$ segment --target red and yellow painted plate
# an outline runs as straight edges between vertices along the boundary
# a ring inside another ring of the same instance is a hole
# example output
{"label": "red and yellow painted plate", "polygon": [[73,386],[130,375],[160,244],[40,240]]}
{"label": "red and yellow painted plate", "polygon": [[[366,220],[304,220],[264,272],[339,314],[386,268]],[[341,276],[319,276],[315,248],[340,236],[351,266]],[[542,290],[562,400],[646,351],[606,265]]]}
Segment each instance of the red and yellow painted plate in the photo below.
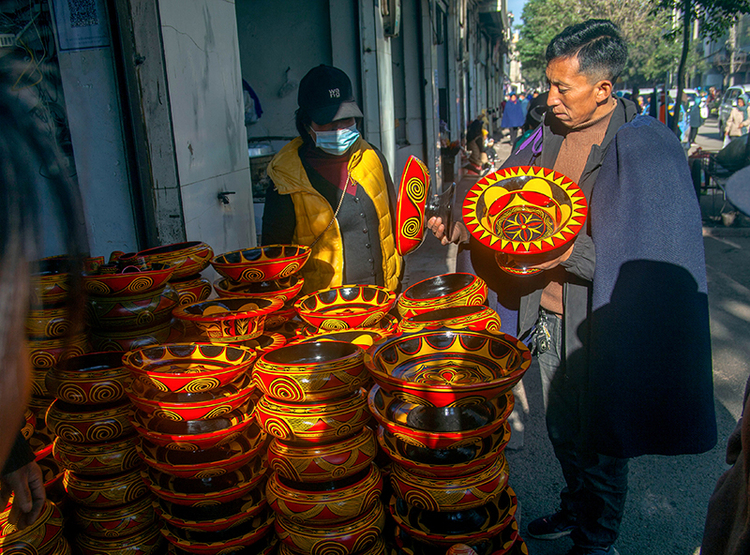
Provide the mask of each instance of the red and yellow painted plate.
{"label": "red and yellow painted plate", "polygon": [[395,230],[397,251],[402,257],[415,249],[422,243],[424,236],[425,207],[429,188],[429,173],[422,161],[412,155],[408,159],[403,171],[398,193]]}

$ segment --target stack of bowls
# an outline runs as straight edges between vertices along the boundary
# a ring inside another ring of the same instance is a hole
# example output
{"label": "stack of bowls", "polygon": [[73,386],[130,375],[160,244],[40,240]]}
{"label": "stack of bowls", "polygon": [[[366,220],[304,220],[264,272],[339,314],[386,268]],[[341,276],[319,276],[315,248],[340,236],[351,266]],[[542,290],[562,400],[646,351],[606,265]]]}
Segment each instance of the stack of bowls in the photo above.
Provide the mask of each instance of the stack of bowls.
{"label": "stack of bowls", "polygon": [[273,514],[267,507],[264,490],[267,465],[265,455],[266,435],[255,422],[254,411],[257,399],[254,395],[255,386],[250,370],[256,354],[250,349],[229,345],[201,343],[178,343],[146,348],[124,354],[123,361],[133,377],[128,394],[135,407],[131,420],[140,437],[138,453],[147,466],[140,477],[157,498],[153,506],[163,522],[162,533],[175,548],[196,553],[230,552],[265,541],[273,526]]}
{"label": "stack of bowls", "polygon": [[[83,554],[97,553],[106,546],[113,551],[143,546],[144,538],[159,539],[153,532],[159,530],[151,504],[152,496],[138,481],[142,464],[136,453],[137,436],[129,420],[129,414],[132,409],[125,393],[127,384],[130,380],[129,374],[122,364],[122,352],[99,352],[70,358],[47,374],[46,385],[56,398],[47,412],[47,424],[56,437],[53,447],[54,458],[65,471],[63,482],[69,500],[75,504],[76,535],[75,544]],[[154,552],[144,548],[141,553]]]}
{"label": "stack of bowls", "polygon": [[405,290],[399,297],[396,307],[401,318],[407,318],[445,308],[452,307],[475,306],[483,305],[487,298],[488,289],[486,283],[476,275],[465,273],[449,273],[431,277],[416,283]]}
{"label": "stack of bowls", "polygon": [[47,499],[37,520],[23,530],[18,530],[15,525],[10,524],[8,520],[13,500],[12,496],[7,506],[2,508],[0,515],[0,553],[15,554],[58,555],[70,555],[71,551],[70,545],[63,535],[64,521],[60,508],[53,502]]}
{"label": "stack of bowls", "polygon": [[97,351],[124,351],[168,341],[172,332],[171,313],[178,301],[178,294],[168,283],[175,273],[174,265],[146,261],[143,257],[124,258],[113,252],[108,264],[91,264],[83,277],[83,286],[87,296],[87,308],[91,330],[92,344]]}
{"label": "stack of bowls", "polygon": [[214,287],[219,297],[226,298],[233,297],[246,298],[273,298],[282,300],[282,305],[267,316],[265,323],[265,330],[270,331],[276,330],[295,317],[294,302],[304,285],[304,278],[298,274],[309,258],[312,251],[310,247],[298,245],[268,245],[254,248],[231,251],[215,257],[211,262],[213,268],[223,277],[214,283]]}
{"label": "stack of bowls", "polygon": [[344,554],[385,553],[380,541],[385,522],[385,510],[380,499],[383,483],[380,471],[374,463],[377,445],[372,429],[367,427],[370,417],[367,408],[365,387],[370,381],[364,364],[364,351],[355,344],[333,341],[288,345],[260,355],[254,370],[254,379],[264,394],[256,409],[259,424],[273,438],[268,450],[269,463],[272,470],[266,492],[269,504],[276,514],[276,531],[286,553],[321,555],[332,553]]}
{"label": "stack of bowls", "polygon": [[368,395],[368,405],[378,424],[378,438],[380,445],[393,462],[390,479],[394,494],[388,508],[396,523],[395,542],[400,546],[422,553],[444,551],[454,544],[467,544],[480,555],[501,555],[523,547],[514,522],[517,503],[515,494],[508,485],[509,471],[503,451],[510,437],[510,428],[507,423],[514,401],[511,389],[521,378],[530,365],[532,355],[520,341],[505,334],[490,334],[470,331],[434,330],[396,336],[375,347],[369,369],[376,383]]}

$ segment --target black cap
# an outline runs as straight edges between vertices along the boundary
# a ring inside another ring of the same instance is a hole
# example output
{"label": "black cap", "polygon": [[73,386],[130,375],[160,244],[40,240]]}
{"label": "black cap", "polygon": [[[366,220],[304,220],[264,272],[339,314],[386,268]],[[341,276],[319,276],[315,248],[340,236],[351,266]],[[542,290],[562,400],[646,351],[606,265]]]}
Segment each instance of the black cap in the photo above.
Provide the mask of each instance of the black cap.
{"label": "black cap", "polygon": [[333,121],[355,117],[364,117],[355,101],[350,80],[344,72],[332,66],[320,65],[309,71],[301,80],[298,91],[298,104],[310,117],[315,124],[324,125]]}

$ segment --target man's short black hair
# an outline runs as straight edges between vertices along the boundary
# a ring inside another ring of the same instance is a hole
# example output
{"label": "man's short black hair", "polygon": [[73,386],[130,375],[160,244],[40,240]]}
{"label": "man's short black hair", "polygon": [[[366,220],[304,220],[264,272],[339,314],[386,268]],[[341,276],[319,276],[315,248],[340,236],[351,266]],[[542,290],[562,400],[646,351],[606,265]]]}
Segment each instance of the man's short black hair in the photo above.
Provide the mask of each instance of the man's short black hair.
{"label": "man's short black hair", "polygon": [[594,76],[599,79],[605,79],[614,82],[622,71],[627,60],[627,46],[622,38],[616,25],[609,20],[591,19],[581,23],[567,27],[549,43],[546,53],[546,59],[548,63],[555,58],[577,57],[579,64],[579,72],[588,76]]}

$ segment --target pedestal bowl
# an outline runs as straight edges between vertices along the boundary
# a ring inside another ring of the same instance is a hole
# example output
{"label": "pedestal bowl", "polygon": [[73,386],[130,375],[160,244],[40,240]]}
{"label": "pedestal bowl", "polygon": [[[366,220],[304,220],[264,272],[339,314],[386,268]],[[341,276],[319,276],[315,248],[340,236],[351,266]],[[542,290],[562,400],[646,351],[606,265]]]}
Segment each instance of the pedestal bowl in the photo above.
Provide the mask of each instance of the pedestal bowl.
{"label": "pedestal bowl", "polygon": [[60,509],[50,500],[45,500],[40,514],[36,521],[22,530],[18,530],[15,525],[8,522],[11,507],[10,503],[0,514],[0,552],[11,554],[26,554],[45,553],[49,551],[62,535],[64,522]]}
{"label": "pedestal bowl", "polygon": [[209,298],[212,292],[211,283],[209,279],[199,276],[193,276],[191,277],[176,281],[173,280],[170,284],[174,288],[178,295],[178,302],[179,306],[183,306],[195,303]]}
{"label": "pedestal bowl", "polygon": [[69,337],[63,337],[54,339],[33,341],[28,343],[28,347],[30,359],[32,366],[37,369],[51,368],[57,366],[64,360],[71,357],[83,355],[90,350],[87,335],[83,333]]}
{"label": "pedestal bowl", "polygon": [[501,320],[496,311],[484,305],[476,305],[472,306],[450,307],[423,313],[402,319],[398,325],[398,333],[412,333],[442,329],[451,329],[459,331],[472,331],[496,334],[500,332]]}
{"label": "pedestal bowl", "polygon": [[95,508],[80,506],[75,508],[74,517],[78,530],[84,534],[93,538],[108,539],[113,539],[137,533],[153,526],[156,520],[156,515],[153,509],[153,496],[147,494],[135,501],[121,506],[110,508]]}
{"label": "pedestal bowl", "polygon": [[511,436],[510,424],[506,422],[502,427],[492,434],[482,439],[478,442],[440,449],[431,449],[409,443],[397,437],[390,431],[381,426],[378,427],[377,438],[381,447],[390,459],[415,474],[431,477],[454,477],[461,476],[475,472],[492,464],[503,452]]}
{"label": "pedestal bowl", "polygon": [[208,420],[223,415],[239,408],[248,401],[256,386],[251,376],[247,373],[239,376],[238,381],[206,391],[175,393],[162,391],[139,380],[133,380],[127,393],[133,405],[144,413],[153,416],[177,421],[184,420]]}
{"label": "pedestal bowl", "polygon": [[104,554],[113,555],[156,555],[162,553],[166,543],[161,532],[161,528],[158,524],[154,524],[149,527],[124,537],[114,538],[96,538],[80,533],[76,537],[75,542],[78,552],[82,555],[100,555]]}
{"label": "pedestal bowl", "polygon": [[205,340],[215,342],[234,342],[252,339],[262,334],[266,317],[283,306],[283,302],[278,299],[260,297],[251,299],[239,298],[221,298],[202,301],[181,307],[174,311],[174,316],[195,326],[200,336]]}
{"label": "pedestal bowl", "polygon": [[51,394],[62,401],[72,404],[89,405],[117,402],[125,397],[125,388],[131,380],[130,374],[122,363],[123,351],[97,352],[70,358],[48,371],[46,378],[46,385]]}
{"label": "pedestal bowl", "polygon": [[106,475],[122,473],[141,464],[137,454],[136,447],[140,441],[138,436],[134,433],[115,441],[107,441],[99,443],[85,444],[78,444],[70,443],[59,437],[54,440],[53,447],[53,456],[63,468],[81,475]]}
{"label": "pedestal bowl", "polygon": [[294,402],[320,401],[345,396],[357,390],[371,379],[364,365],[364,350],[350,343],[329,341],[288,345],[263,354],[257,359],[253,371],[254,381],[265,394],[278,400]]}
{"label": "pedestal bowl", "polygon": [[272,281],[288,277],[300,271],[307,261],[312,251],[311,247],[299,245],[268,245],[249,249],[245,249],[228,252],[215,257],[211,262],[215,270],[224,277],[235,282],[246,283],[253,282]]}
{"label": "pedestal bowl", "polygon": [[300,275],[295,274],[281,279],[268,281],[254,282],[234,282],[226,278],[221,279],[214,281],[214,288],[218,296],[224,298],[230,297],[249,298],[261,297],[264,298],[277,298],[285,302],[295,299],[301,290],[304,284],[304,278]]}
{"label": "pedestal bowl", "polygon": [[399,298],[396,307],[401,317],[405,318],[442,308],[457,306],[470,306],[483,305],[487,298],[487,285],[482,279],[475,275],[466,273],[449,273],[428,278],[416,283],[405,290]]}
{"label": "pedestal bowl", "polygon": [[313,327],[328,330],[335,330],[375,326],[387,313],[392,307],[396,299],[395,293],[384,287],[372,285],[346,285],[322,290],[302,297],[295,302],[295,307],[301,319]]}
{"label": "pedestal bowl", "polygon": [[171,265],[155,263],[150,265],[123,265],[123,269],[117,268],[116,273],[103,273],[99,271],[85,273],[82,278],[83,288],[86,294],[103,297],[109,296],[118,297],[125,297],[133,295],[141,295],[161,288],[172,276],[175,270]]}
{"label": "pedestal bowl", "polygon": [[209,245],[199,241],[191,241],[187,242],[176,243],[144,250],[136,253],[123,254],[117,261],[121,264],[129,263],[127,261],[142,259],[148,264],[158,263],[171,265],[175,269],[170,280],[178,280],[198,274],[208,266],[213,256],[213,251]]}
{"label": "pedestal bowl", "polygon": [[357,432],[363,428],[370,418],[365,395],[362,390],[348,396],[333,400],[304,403],[293,403],[271,399],[267,396],[263,396],[256,407],[255,415],[260,425],[269,434],[285,441],[305,441],[313,443],[323,443],[333,441]]}
{"label": "pedestal bowl", "polygon": [[335,524],[357,518],[365,513],[378,502],[383,489],[383,482],[380,470],[372,463],[368,468],[348,477],[331,482],[320,482],[306,483],[294,482],[281,477],[276,473],[272,473],[266,486],[266,494],[270,508],[278,515],[282,515],[295,523],[314,526]]}
{"label": "pedestal bowl", "polygon": [[116,475],[94,476],[86,476],[74,473],[66,470],[63,481],[66,493],[76,504],[91,507],[113,507],[133,502],[147,494],[147,489],[141,478],[141,468],[137,467],[131,470]]}
{"label": "pedestal bowl", "polygon": [[121,401],[116,404],[86,405],[74,405],[56,399],[50,406],[46,414],[46,425],[52,433],[70,443],[78,444],[95,443],[113,440],[130,434],[134,431],[129,418],[129,414],[132,409],[129,400]]}
{"label": "pedestal bowl", "polygon": [[199,555],[214,555],[244,552],[243,548],[259,544],[258,553],[267,554],[272,552],[276,543],[271,532],[275,517],[271,511],[266,509],[252,518],[235,526],[217,532],[195,531],[183,530],[175,526],[168,524],[163,531],[165,538],[174,546],[185,551]]}
{"label": "pedestal bowl", "polygon": [[488,400],[468,405],[449,407],[432,407],[403,401],[375,385],[368,396],[368,405],[377,422],[398,438],[413,445],[434,449],[455,448],[465,445],[477,444],[503,426],[513,407],[514,399],[512,392]]}
{"label": "pedestal bowl", "polygon": [[130,371],[135,378],[152,387],[175,393],[206,391],[231,383],[248,370],[255,358],[254,351],[246,348],[226,345],[199,343],[174,343],[164,345],[149,347],[126,353],[123,357],[123,363]]}
{"label": "pedestal bowl", "polygon": [[271,441],[267,453],[270,468],[283,478],[296,482],[327,482],[351,476],[369,467],[378,452],[377,444],[373,431],[365,426],[360,432],[330,443],[316,444],[288,442],[275,438]]}
{"label": "pedestal bowl", "polygon": [[160,288],[146,292],[123,297],[110,296],[104,297],[89,296],[87,302],[87,311],[91,325],[103,331],[126,331],[152,328],[170,321],[173,308],[178,304],[178,296],[175,290],[168,284]]}
{"label": "pedestal bowl", "polygon": [[376,347],[372,355],[372,365],[371,372],[376,382],[388,391],[407,401],[433,406],[456,406],[491,399],[511,389],[522,377],[531,364],[531,354],[525,345],[512,336],[500,333],[493,335],[469,331],[436,330],[415,333],[394,337]]}

